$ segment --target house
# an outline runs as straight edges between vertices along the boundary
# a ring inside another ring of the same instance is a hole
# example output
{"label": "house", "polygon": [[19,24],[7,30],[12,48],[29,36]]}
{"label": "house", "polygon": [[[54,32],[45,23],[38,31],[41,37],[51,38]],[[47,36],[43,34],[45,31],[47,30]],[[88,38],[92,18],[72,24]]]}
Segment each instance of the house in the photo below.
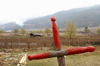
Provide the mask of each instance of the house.
{"label": "house", "polygon": [[29,33],[30,37],[43,37],[43,34],[41,33],[30,33],[30,35]]}

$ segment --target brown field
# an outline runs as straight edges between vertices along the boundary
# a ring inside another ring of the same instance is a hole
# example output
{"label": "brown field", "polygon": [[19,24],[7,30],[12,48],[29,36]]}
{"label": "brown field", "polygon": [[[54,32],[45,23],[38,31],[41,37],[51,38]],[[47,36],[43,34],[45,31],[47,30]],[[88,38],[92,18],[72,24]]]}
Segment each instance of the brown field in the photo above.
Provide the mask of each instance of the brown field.
{"label": "brown field", "polygon": [[[0,48],[34,48],[35,49],[39,47],[51,47],[52,49],[52,44],[54,41],[53,42],[53,37],[36,37],[32,38],[28,37],[1,37],[0,35]],[[100,45],[100,36],[79,36],[70,40],[68,38],[60,37],[61,43],[62,45],[73,46],[83,46],[96,45]],[[24,45],[25,44],[27,45]]]}
{"label": "brown field", "polygon": [[[89,52],[75,55],[70,55],[65,57],[65,60],[66,66],[99,66],[100,64],[99,60],[100,62],[100,46],[97,45],[93,46],[97,49],[93,52]],[[52,51],[54,50],[50,50],[46,47],[41,50],[41,49],[36,50],[24,51],[21,49],[19,49],[15,48],[14,51],[9,51],[12,49],[0,49],[0,53],[4,53],[2,54],[0,54],[0,66],[17,66],[18,63],[22,57],[25,53],[29,53],[27,54],[30,55],[41,53]],[[50,58],[46,59],[35,60],[29,61],[27,58],[27,62],[26,66],[58,66],[57,58]],[[76,47],[78,46],[70,46],[62,45],[62,48],[65,49]],[[4,52],[2,51],[5,50]],[[18,52],[15,52],[16,51]]]}
{"label": "brown field", "polygon": [[[25,53],[29,53],[27,54],[30,55],[40,53],[51,51],[55,51],[52,49],[54,49],[52,45],[53,41],[53,37],[36,37],[32,38],[28,37],[0,37],[0,44],[1,42],[0,49],[0,66],[16,66],[22,57]],[[75,38],[74,38],[71,40],[67,39],[69,38],[60,37],[62,46],[62,49],[66,49],[75,47],[88,46],[92,45],[97,49],[94,52],[90,53],[91,52],[76,55],[68,56],[65,58],[66,62],[66,66],[99,66],[100,64],[99,60],[100,62],[100,36],[79,36]],[[27,60],[27,65],[25,66],[56,66],[58,65],[57,60],[57,58],[49,58],[51,59],[35,60],[31,61]],[[36,43],[35,45],[31,45],[32,43]],[[24,44],[23,43],[27,45],[20,45],[20,44]],[[19,45],[13,45],[14,44],[15,43]],[[9,43],[12,44],[12,45],[10,45],[9,44]],[[88,61],[88,62],[86,61],[87,59]]]}

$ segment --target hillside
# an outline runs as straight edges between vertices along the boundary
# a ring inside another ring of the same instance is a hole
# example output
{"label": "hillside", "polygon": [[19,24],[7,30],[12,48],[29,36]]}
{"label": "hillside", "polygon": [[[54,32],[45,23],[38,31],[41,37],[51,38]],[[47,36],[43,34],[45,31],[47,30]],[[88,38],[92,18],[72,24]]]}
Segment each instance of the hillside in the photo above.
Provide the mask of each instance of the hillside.
{"label": "hillside", "polygon": [[0,25],[0,30],[12,30],[18,28],[16,29],[21,29],[21,26],[13,22],[8,23],[3,25]]}
{"label": "hillside", "polygon": [[25,22],[23,27],[26,29],[37,29],[41,28],[50,27],[51,29],[52,25],[51,27],[51,22],[50,18],[51,16],[55,16],[57,19],[57,23],[60,28],[64,28],[66,23],[72,20],[73,18],[77,27],[83,27],[87,26],[92,27],[100,25],[100,5],[95,5],[97,6],[86,7],[82,8],[78,8],[65,11],[62,11],[55,13],[54,14],[43,17],[37,18],[32,20],[28,20]]}
{"label": "hillside", "polygon": [[53,16],[55,16],[57,20],[57,22],[56,20],[57,24],[60,28],[64,28],[66,23],[71,21],[73,18],[76,25],[78,28],[81,27],[87,27],[85,26],[90,27],[96,27],[100,25],[100,5],[96,5],[96,6],[87,7],[81,8],[77,8],[65,11],[56,12],[56,13],[42,17],[35,18],[31,18],[25,22],[24,22],[23,26],[21,26],[13,22],[8,23],[3,25],[0,25],[0,30],[12,30],[16,28],[19,29],[24,28],[28,30],[37,29],[43,29],[47,27],[52,28],[52,26],[50,18]]}

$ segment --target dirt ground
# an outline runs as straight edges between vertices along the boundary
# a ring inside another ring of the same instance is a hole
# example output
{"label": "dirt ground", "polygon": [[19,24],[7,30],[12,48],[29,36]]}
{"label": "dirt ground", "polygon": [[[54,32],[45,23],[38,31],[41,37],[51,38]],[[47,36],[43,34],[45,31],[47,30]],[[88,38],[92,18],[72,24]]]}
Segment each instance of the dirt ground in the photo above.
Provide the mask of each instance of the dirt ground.
{"label": "dirt ground", "polygon": [[[0,66],[16,66],[19,62],[21,58],[25,53],[29,53],[36,52],[41,50],[42,51],[51,51],[53,50],[49,47],[42,47],[40,48],[36,49],[38,50],[34,50],[30,49],[32,50],[29,50],[25,49],[27,50],[23,49],[0,49]],[[100,46],[93,46],[97,49],[93,52],[92,53],[93,54],[96,54],[100,53]],[[75,48],[74,46],[70,46],[62,45],[63,50],[64,49]],[[91,53],[83,53],[86,54],[91,54]],[[83,55],[83,54],[82,53],[82,55]]]}

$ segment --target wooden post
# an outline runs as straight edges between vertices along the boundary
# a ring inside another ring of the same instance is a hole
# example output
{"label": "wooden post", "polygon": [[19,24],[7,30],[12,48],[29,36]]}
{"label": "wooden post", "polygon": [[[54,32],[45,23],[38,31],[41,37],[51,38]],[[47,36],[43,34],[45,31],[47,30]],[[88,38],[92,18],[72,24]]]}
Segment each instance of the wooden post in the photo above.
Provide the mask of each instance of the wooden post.
{"label": "wooden post", "polygon": [[11,42],[11,50],[12,48],[12,40]]}

